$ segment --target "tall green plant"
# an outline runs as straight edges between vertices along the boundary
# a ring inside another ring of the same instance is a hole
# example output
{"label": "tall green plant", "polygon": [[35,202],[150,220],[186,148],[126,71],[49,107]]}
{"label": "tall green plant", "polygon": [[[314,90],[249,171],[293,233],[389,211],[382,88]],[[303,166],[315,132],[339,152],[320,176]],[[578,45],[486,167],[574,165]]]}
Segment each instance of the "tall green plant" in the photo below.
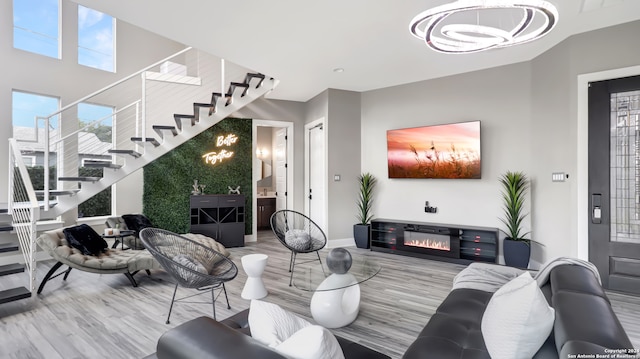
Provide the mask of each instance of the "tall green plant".
{"label": "tall green plant", "polygon": [[358,210],[357,217],[359,224],[365,225],[369,223],[373,216],[372,211],[373,195],[373,191],[376,183],[376,178],[370,173],[363,173],[358,177],[358,181],[360,185],[359,191],[359,195],[357,203]]}
{"label": "tall green plant", "polygon": [[500,177],[500,182],[502,186],[502,194],[504,209],[504,217],[500,219],[506,226],[506,233],[510,239],[518,241],[530,242],[530,240],[525,238],[530,232],[523,233],[522,225],[524,219],[527,215],[524,211],[524,206],[525,198],[529,185],[526,175],[521,172],[514,172],[508,171]]}

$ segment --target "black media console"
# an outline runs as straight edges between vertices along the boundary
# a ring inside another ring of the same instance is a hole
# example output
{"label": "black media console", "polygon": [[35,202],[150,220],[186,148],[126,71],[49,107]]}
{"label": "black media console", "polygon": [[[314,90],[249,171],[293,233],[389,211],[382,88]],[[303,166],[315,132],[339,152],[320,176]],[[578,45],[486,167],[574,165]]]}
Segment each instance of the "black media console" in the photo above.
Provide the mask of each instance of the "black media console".
{"label": "black media console", "polygon": [[405,221],[382,219],[373,219],[371,223],[371,250],[452,262],[456,263],[467,264],[474,261],[497,263],[499,250],[498,245],[499,229],[495,228]]}

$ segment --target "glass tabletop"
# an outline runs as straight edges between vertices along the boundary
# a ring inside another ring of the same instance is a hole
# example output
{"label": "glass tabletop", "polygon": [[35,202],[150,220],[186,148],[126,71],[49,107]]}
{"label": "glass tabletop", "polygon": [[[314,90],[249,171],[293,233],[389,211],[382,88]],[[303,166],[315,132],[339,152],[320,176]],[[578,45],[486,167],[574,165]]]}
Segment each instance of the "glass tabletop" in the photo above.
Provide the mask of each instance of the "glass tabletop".
{"label": "glass tabletop", "polygon": [[315,292],[320,291],[328,291],[340,289],[355,285],[371,279],[380,272],[382,266],[369,256],[352,254],[352,264],[348,272],[344,274],[335,274],[330,271],[326,265],[326,255],[322,260],[322,267],[317,260],[304,263],[296,263],[293,278],[293,285],[297,288],[302,290]]}

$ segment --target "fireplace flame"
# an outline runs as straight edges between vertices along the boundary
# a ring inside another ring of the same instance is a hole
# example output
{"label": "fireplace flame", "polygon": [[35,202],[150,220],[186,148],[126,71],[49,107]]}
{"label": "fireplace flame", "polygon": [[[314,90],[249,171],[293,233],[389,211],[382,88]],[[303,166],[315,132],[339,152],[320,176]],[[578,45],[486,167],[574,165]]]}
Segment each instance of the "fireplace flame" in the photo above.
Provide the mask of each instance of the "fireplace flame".
{"label": "fireplace flame", "polygon": [[425,239],[419,240],[405,240],[404,245],[431,249],[447,251],[450,251],[450,244],[448,241],[444,241]]}

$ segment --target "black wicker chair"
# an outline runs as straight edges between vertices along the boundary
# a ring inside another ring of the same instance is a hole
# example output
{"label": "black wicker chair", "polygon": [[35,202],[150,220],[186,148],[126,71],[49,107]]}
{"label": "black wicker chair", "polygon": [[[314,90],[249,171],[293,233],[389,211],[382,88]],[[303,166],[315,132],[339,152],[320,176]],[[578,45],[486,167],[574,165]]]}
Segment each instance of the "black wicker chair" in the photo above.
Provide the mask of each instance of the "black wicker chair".
{"label": "black wicker chair", "polygon": [[271,227],[275,235],[282,244],[291,251],[291,255],[289,269],[291,273],[289,286],[291,286],[293,274],[295,267],[297,254],[315,252],[322,268],[322,263],[318,251],[325,247],[327,240],[326,236],[320,227],[309,218],[303,214],[292,210],[281,210],[276,212],[271,216],[270,221]]}
{"label": "black wicker chair", "polygon": [[[213,309],[213,318],[216,319],[216,311],[215,304],[217,296],[224,292],[228,309],[230,309],[227,293],[224,283],[235,278],[238,272],[237,266],[230,260],[222,254],[204,245],[169,231],[156,228],[145,228],[140,233],[140,239],[146,248],[160,264],[176,281],[175,287],[166,323],[168,324],[174,302],[181,301],[203,293],[198,293],[175,300],[178,286],[205,291],[211,290]],[[221,289],[216,296],[215,289]]]}

